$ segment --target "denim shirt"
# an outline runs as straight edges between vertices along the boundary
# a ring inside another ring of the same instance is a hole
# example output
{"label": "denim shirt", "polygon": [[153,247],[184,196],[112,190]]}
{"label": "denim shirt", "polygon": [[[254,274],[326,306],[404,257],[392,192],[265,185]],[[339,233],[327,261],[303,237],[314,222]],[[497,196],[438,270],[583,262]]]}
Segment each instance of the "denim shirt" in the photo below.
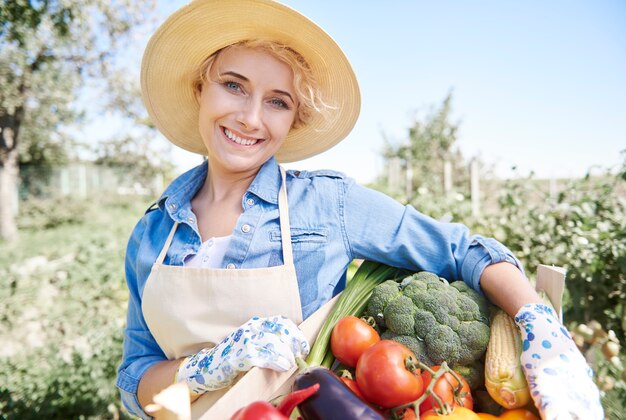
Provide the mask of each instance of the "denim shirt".
{"label": "denim shirt", "polygon": [[[354,180],[334,171],[289,171],[286,175],[292,245],[304,320],[345,287],[346,270],[352,259],[367,259],[414,271],[427,270],[451,281],[463,280],[480,293],[480,276],[486,265],[506,261],[522,267],[509,250],[493,239],[470,235],[467,227],[457,223],[442,223],[422,214],[412,207],[403,205],[382,193],[358,185]],[[137,401],[137,387],[140,379],[149,367],[166,358],[148,329],[141,310],[142,295],[149,273],[175,221],[180,223],[164,262],[169,265],[184,265],[185,258],[196,253],[201,244],[196,218],[191,209],[191,200],[205,181],[209,167],[206,162],[175,179],[161,197],[136,225],[129,240],[125,261],[126,277],[130,293],[123,359],[118,371],[117,385],[121,391],[123,403],[130,412],[141,417],[146,416]],[[223,267],[232,269],[269,267],[283,264],[278,209],[278,194],[281,178],[277,162],[271,158],[261,169],[242,198],[242,212],[232,233],[232,239],[223,261]]]}

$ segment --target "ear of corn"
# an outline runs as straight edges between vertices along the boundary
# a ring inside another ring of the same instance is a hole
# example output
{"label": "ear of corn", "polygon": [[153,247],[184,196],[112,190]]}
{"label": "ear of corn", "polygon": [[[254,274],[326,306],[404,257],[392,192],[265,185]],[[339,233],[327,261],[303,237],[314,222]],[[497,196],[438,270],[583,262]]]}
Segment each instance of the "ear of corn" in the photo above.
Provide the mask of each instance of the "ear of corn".
{"label": "ear of corn", "polygon": [[529,388],[523,372],[520,359],[522,350],[521,336],[513,319],[500,308],[494,310],[491,322],[490,338],[486,354],[485,367],[485,386],[491,397],[499,404],[505,408],[509,409],[522,407],[528,404],[531,398]]}

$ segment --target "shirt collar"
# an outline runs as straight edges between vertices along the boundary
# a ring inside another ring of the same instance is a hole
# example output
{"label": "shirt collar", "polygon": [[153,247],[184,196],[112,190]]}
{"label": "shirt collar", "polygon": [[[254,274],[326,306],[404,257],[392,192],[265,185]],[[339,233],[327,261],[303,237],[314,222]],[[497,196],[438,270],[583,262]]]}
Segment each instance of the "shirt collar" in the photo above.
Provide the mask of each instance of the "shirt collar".
{"label": "shirt collar", "polygon": [[272,157],[262,166],[247,191],[254,194],[263,200],[273,204],[278,204],[278,193],[282,182],[280,172],[279,166],[274,157]]}
{"label": "shirt collar", "polygon": [[159,208],[163,210],[166,205],[171,214],[184,206],[188,205],[193,197],[203,184],[206,178],[208,171],[208,164],[206,160],[204,162],[182,174],[173,181],[162,194],[158,201]]}
{"label": "shirt collar", "polygon": [[[179,176],[170,184],[161,196],[158,201],[159,208],[162,210],[166,207],[171,214],[175,213],[180,209],[188,205],[193,197],[202,186],[208,173],[208,162],[206,161]],[[281,184],[280,167],[273,156],[262,166],[247,191],[254,194],[263,200],[273,204],[278,204],[278,194]]]}

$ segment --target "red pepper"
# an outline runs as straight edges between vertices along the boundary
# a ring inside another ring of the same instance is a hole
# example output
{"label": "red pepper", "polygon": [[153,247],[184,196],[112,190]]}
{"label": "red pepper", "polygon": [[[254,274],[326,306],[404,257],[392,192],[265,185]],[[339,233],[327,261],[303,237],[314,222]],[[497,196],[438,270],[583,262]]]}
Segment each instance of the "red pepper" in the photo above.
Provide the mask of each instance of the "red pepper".
{"label": "red pepper", "polygon": [[319,388],[319,384],[315,384],[307,388],[293,392],[284,397],[284,398],[277,408],[265,401],[256,401],[236,411],[231,418],[231,420],[288,420],[291,413],[296,406],[304,401],[316,392]]}
{"label": "red pepper", "polygon": [[236,411],[231,418],[231,420],[288,420],[290,419],[279,411],[279,410],[269,403],[265,401],[256,401]]}
{"label": "red pepper", "polygon": [[278,410],[285,416],[290,416],[295,407],[310,397],[318,391],[320,384],[316,383],[306,388],[299,390],[293,392],[284,397],[284,398],[278,406]]}

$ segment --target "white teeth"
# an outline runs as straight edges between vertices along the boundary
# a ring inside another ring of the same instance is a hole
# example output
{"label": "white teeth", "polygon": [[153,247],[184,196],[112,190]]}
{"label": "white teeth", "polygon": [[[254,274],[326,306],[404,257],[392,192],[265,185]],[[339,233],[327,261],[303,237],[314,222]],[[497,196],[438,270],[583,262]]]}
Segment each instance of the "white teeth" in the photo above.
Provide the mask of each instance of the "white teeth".
{"label": "white teeth", "polygon": [[224,132],[228,138],[235,142],[235,143],[247,146],[255,144],[258,142],[258,139],[243,139],[239,137],[226,128],[224,128]]}

